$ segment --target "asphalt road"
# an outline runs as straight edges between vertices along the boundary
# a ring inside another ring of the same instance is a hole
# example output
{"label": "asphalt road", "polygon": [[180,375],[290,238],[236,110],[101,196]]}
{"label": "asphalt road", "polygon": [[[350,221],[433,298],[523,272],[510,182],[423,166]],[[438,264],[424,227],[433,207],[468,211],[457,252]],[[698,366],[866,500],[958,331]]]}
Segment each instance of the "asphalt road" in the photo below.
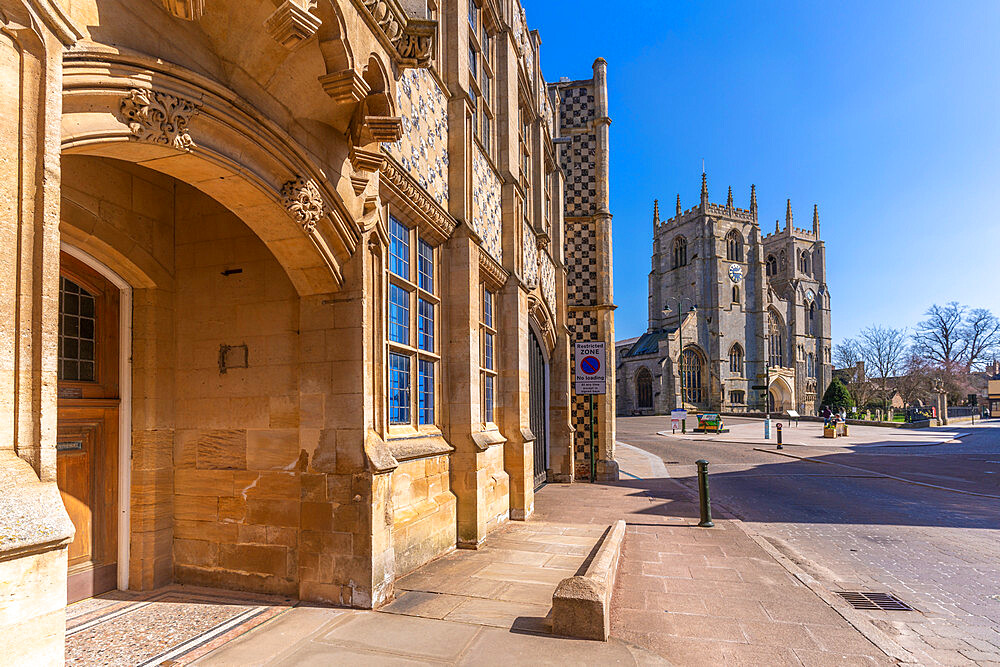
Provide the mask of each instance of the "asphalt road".
{"label": "asphalt road", "polygon": [[[913,612],[871,612],[874,622],[912,652],[921,664],[1000,664],[1000,421],[960,429],[968,434],[953,443],[924,447],[839,448],[813,456],[824,463],[792,459],[753,449],[758,446],[656,436],[656,431],[670,428],[665,417],[630,417],[617,420],[617,439],[656,454],[665,461],[670,476],[694,488],[696,459],[710,460],[710,493],[717,508],[735,514],[832,590],[891,592],[917,609]],[[801,448],[795,454],[813,454]],[[750,421],[727,419],[727,423]]]}

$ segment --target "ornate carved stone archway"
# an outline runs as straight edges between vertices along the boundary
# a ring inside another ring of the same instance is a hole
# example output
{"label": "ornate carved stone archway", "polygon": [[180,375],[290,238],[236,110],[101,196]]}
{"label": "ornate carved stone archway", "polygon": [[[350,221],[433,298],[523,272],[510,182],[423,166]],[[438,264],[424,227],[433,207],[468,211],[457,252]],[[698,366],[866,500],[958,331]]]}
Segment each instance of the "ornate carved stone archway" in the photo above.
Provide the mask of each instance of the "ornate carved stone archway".
{"label": "ornate carved stone archway", "polygon": [[238,215],[271,250],[301,295],[336,292],[343,282],[342,267],[358,245],[363,231],[350,215],[334,186],[325,178],[323,169],[280,127],[257,114],[232,92],[211,80],[171,64],[137,55],[91,51],[76,51],[65,55],[62,149],[65,154],[84,154],[122,159],[167,174],[204,192]]}

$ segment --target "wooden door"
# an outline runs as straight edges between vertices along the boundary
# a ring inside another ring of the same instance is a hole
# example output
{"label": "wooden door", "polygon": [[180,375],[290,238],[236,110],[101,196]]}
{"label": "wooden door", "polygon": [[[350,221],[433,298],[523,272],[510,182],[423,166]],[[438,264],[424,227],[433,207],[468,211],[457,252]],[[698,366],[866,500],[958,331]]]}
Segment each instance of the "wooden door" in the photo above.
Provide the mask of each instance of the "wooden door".
{"label": "wooden door", "polygon": [[535,437],[533,453],[534,473],[534,485],[536,489],[546,482],[548,462],[548,453],[546,420],[548,411],[546,366],[541,346],[533,331],[529,331],[529,422],[532,433]]}
{"label": "wooden door", "polygon": [[72,256],[62,253],[59,300],[59,330],[57,480],[68,513],[77,531],[69,549],[68,598],[70,602],[115,589],[117,581],[119,355],[119,289],[105,278]]}

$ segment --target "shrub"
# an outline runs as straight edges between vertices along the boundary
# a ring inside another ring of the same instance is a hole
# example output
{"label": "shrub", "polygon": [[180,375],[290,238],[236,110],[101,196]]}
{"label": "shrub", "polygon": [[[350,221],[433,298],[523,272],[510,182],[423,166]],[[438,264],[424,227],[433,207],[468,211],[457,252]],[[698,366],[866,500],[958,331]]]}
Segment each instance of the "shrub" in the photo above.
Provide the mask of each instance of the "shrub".
{"label": "shrub", "polygon": [[834,378],[826,390],[821,402],[835,411],[845,408],[849,408],[854,406],[854,402],[848,389],[838,378]]}

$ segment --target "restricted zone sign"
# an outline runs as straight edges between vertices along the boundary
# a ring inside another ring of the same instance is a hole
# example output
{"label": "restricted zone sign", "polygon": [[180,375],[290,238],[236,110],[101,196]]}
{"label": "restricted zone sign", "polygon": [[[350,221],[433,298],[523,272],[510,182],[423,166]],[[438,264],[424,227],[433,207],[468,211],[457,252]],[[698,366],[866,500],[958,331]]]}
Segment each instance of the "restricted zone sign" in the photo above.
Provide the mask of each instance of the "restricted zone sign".
{"label": "restricted zone sign", "polygon": [[605,342],[575,342],[575,394],[580,395],[606,395],[606,353]]}

